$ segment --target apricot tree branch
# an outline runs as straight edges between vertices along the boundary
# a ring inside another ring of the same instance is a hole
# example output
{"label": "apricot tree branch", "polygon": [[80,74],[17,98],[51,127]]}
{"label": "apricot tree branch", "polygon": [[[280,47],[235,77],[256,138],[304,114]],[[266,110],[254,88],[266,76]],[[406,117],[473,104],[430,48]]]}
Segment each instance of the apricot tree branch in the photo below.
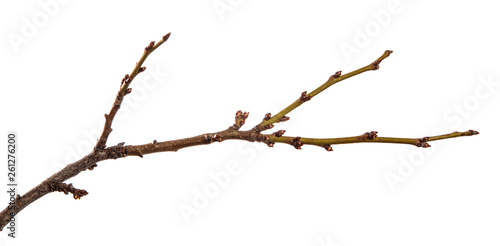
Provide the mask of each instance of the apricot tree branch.
{"label": "apricot tree branch", "polygon": [[271,134],[265,134],[263,135],[269,138],[268,143],[272,145],[275,143],[286,143],[291,145],[298,149],[300,149],[302,145],[313,145],[322,147],[329,151],[332,151],[331,145],[354,143],[370,142],[377,143],[409,144],[418,147],[426,148],[431,146],[427,142],[433,141],[464,136],[470,136],[479,134],[479,132],[472,130],[462,132],[455,132],[447,134],[429,137],[417,138],[405,138],[383,137],[378,137],[376,131],[367,132],[359,136],[338,138],[307,138],[299,137],[281,136],[279,132]]}
{"label": "apricot tree branch", "polygon": [[265,115],[263,121],[248,131],[240,131],[250,113],[238,111],[235,116],[234,124],[224,130],[182,139],[159,142],[154,139],[151,143],[140,145],[126,145],[122,143],[106,148],[107,140],[112,130],[111,126],[114,118],[125,96],[131,92],[130,84],[135,77],[146,68],[142,66],[148,56],[169,38],[170,32],[158,42],[151,42],[145,49],[143,54],[130,74],[124,76],[111,110],[105,116],[105,124],[102,132],[92,152],[81,159],[68,165],[42,182],[22,196],[17,196],[0,214],[0,232],[6,226],[13,217],[27,206],[47,194],[55,191],[73,194],[73,198],[78,199],[88,194],[86,190],[74,188],[72,184],[63,183],[68,179],[88,169],[92,170],[99,161],[122,158],[129,156],[137,156],[142,157],[147,154],[178,150],[183,148],[220,142],[227,140],[240,140],[266,143],[270,148],[276,143],[287,143],[300,150],[303,145],[313,145],[322,147],[329,151],[333,150],[331,145],[338,144],[369,142],[375,142],[409,144],[419,147],[431,147],[427,142],[455,137],[477,135],[477,131],[456,132],[438,136],[419,138],[400,138],[378,137],[376,132],[372,131],[359,136],[342,138],[329,138],[325,139],[315,138],[307,138],[284,136],[285,130],[280,130],[271,134],[261,134],[262,130],[272,129],[273,123],[285,121],[290,118],[285,115],[332,85],[338,82],[366,71],[379,69],[379,64],[393,52],[385,51],[383,55],[369,65],[343,75],[340,71],[331,76],[325,83],[310,93],[303,92],[300,98],[272,117],[270,113]]}
{"label": "apricot tree branch", "polygon": [[133,90],[129,86],[135,77],[141,72],[145,71],[146,68],[142,66],[144,62],[149,55],[166,41],[167,41],[171,33],[168,33],[159,41],[155,44],[152,40],[149,45],[145,47],[144,52],[140,59],[136,64],[134,68],[130,74],[126,74],[122,80],[119,91],[116,97],[112,107],[109,113],[105,115],[105,123],[102,134],[101,134],[95,147],[94,146],[94,151],[96,151],[104,149],[106,145],[107,139],[112,130],[111,126],[114,118],[121,105],[122,102],[125,95],[129,94]]}
{"label": "apricot tree branch", "polygon": [[332,85],[346,79],[371,70],[379,70],[379,64],[393,52],[390,50],[386,50],[380,57],[370,64],[361,68],[343,75],[341,75],[341,71],[338,71],[333,75],[323,84],[308,94],[305,90],[298,99],[275,115],[271,117],[264,118],[264,120],[253,129],[260,131],[272,128],[274,126],[271,124],[282,121],[284,116],[288,120],[287,114],[304,103],[304,102],[308,101]]}
{"label": "apricot tree branch", "polygon": [[142,65],[148,56],[163,43],[168,40],[170,33],[167,33],[157,44],[153,41],[146,47],[143,54],[140,59],[136,64],[130,75],[128,74],[123,78],[119,90],[109,114],[105,114],[105,124],[101,135],[96,144],[92,153],[73,163],[69,164],[61,170],[50,177],[26,193],[22,196],[17,196],[0,214],[0,232],[13,217],[28,205],[49,193],[56,191],[64,192],[65,194],[72,193],[75,199],[79,199],[83,196],[88,195],[87,191],[80,189],[75,189],[72,185],[63,183],[66,180],[88,169],[91,170],[95,167],[97,162],[108,159],[116,159],[120,157],[124,157],[122,144],[112,147],[106,148],[107,139],[112,130],[111,125],[116,114],[119,109],[125,95],[129,94],[132,89],[128,87],[132,81],[139,73],[146,69]]}

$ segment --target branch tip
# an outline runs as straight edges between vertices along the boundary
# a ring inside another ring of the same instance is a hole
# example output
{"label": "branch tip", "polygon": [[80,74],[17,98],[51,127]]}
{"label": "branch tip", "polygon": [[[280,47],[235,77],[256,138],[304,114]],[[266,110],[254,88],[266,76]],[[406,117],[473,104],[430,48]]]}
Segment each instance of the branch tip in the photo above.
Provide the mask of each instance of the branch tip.
{"label": "branch tip", "polygon": [[167,41],[169,38],[171,34],[170,32],[168,33],[162,37],[163,42]]}
{"label": "branch tip", "polygon": [[390,50],[386,50],[383,55],[371,64],[372,65],[372,69],[374,70],[378,70],[379,68],[380,63],[386,58],[390,56],[390,54],[394,51]]}
{"label": "branch tip", "polygon": [[477,135],[480,133],[477,131],[473,130],[469,130],[468,132],[471,136],[473,135]]}

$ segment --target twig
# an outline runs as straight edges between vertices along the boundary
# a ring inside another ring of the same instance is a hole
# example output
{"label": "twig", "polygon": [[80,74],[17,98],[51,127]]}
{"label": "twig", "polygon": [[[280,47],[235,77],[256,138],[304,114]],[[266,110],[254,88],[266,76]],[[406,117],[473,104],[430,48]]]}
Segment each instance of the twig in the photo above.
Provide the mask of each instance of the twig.
{"label": "twig", "polygon": [[404,138],[382,137],[378,137],[376,131],[368,132],[359,136],[339,138],[307,138],[299,137],[281,136],[277,136],[274,134],[265,134],[264,136],[269,137],[269,142],[274,143],[287,143],[300,149],[301,145],[313,145],[325,148],[329,151],[331,151],[331,145],[368,142],[371,143],[383,143],[404,144],[408,144],[424,148],[430,147],[428,142],[456,137],[477,135],[479,132],[472,130],[462,132],[457,132],[441,135],[431,137],[415,138]]}
{"label": "twig", "polygon": [[67,194],[71,193],[76,200],[88,194],[86,190],[74,188],[72,184],[62,183],[68,179],[77,175],[82,171],[94,169],[99,161],[122,158],[129,156],[137,156],[142,157],[147,154],[178,150],[183,148],[220,142],[227,140],[240,140],[266,143],[270,148],[276,143],[284,143],[289,144],[300,150],[303,145],[313,145],[322,147],[329,151],[333,150],[331,145],[338,144],[369,142],[375,142],[409,144],[419,147],[431,147],[427,142],[455,137],[477,135],[478,131],[457,132],[438,136],[419,138],[400,138],[378,137],[376,131],[368,132],[362,135],[353,137],[320,139],[284,136],[285,130],[280,130],[270,134],[261,134],[262,131],[272,128],[274,123],[290,120],[287,114],[326,89],[335,83],[364,72],[378,69],[381,62],[390,55],[393,51],[385,51],[383,55],[370,64],[352,72],[342,75],[340,71],[331,76],[325,83],[310,93],[303,92],[297,100],[275,115],[266,114],[262,122],[251,129],[246,131],[239,131],[249,116],[248,112],[238,111],[235,116],[235,122],[228,128],[219,132],[209,133],[183,139],[159,142],[155,139],[151,143],[140,145],[125,145],[121,143],[110,147],[106,147],[107,140],[112,130],[111,126],[114,118],[125,96],[131,92],[130,84],[135,77],[146,68],[141,66],[149,55],[169,38],[170,32],[157,43],[152,42],[146,47],[142,56],[130,74],[124,76],[118,93],[111,109],[105,116],[105,123],[103,131],[92,152],[78,161],[68,165],[26,193],[22,196],[17,196],[13,206],[6,207],[0,214],[0,231],[5,227],[13,215],[17,214],[28,205],[49,193],[57,191]]}
{"label": "twig", "polygon": [[301,105],[305,102],[309,100],[334,84],[346,79],[368,71],[374,70],[378,70],[381,62],[390,55],[394,51],[386,50],[380,57],[373,62],[366,66],[356,70],[343,75],[341,75],[342,71],[338,71],[333,75],[323,84],[308,94],[305,90],[298,99],[275,115],[269,118],[264,120],[254,128],[256,131],[260,131],[272,128],[274,123],[282,121],[282,119],[287,114]]}
{"label": "twig", "polygon": [[140,59],[130,74],[126,74],[122,80],[119,91],[116,97],[112,107],[109,113],[105,115],[105,124],[101,135],[94,149],[95,152],[99,151],[104,149],[106,145],[107,139],[112,130],[111,126],[114,118],[121,105],[122,102],[125,95],[129,94],[133,90],[129,86],[133,80],[139,73],[144,71],[146,68],[142,66],[147,57],[155,50],[165,42],[167,41],[171,33],[168,33],[159,41],[155,44],[152,40],[149,45],[145,47],[144,52]]}

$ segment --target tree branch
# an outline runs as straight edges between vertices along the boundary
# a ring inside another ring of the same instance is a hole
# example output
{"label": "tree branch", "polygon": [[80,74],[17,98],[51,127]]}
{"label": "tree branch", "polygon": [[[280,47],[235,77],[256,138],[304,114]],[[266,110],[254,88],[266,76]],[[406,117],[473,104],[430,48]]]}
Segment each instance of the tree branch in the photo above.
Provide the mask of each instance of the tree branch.
{"label": "tree branch", "polygon": [[338,71],[333,75],[323,84],[308,94],[305,90],[298,99],[275,115],[271,117],[264,118],[263,122],[262,122],[254,128],[257,131],[261,131],[272,128],[274,123],[284,121],[284,116],[286,120],[290,119],[285,115],[287,114],[301,105],[305,102],[308,101],[317,95],[331,86],[341,81],[346,79],[368,71],[374,70],[378,70],[381,62],[390,55],[394,51],[386,50],[380,57],[373,62],[366,66],[358,69],[347,74],[341,75],[341,71]]}
{"label": "tree branch", "polygon": [[285,121],[290,119],[285,115],[334,84],[351,77],[370,70],[377,70],[381,62],[390,55],[392,51],[385,51],[383,55],[370,64],[342,76],[340,71],[331,76],[324,84],[309,93],[303,92],[297,100],[272,117],[270,113],[265,115],[263,121],[249,130],[239,131],[249,116],[248,112],[237,111],[234,124],[222,131],[204,134],[188,138],[161,142],[154,140],[150,143],[141,145],[126,145],[122,143],[110,147],[106,147],[107,140],[112,130],[111,126],[114,118],[125,96],[131,92],[130,83],[140,73],[146,69],[142,66],[147,57],[170,37],[170,32],[158,42],[151,42],[145,49],[143,54],[130,74],[124,76],[114,102],[108,114],[105,114],[105,122],[103,131],[92,152],[76,162],[69,164],[61,170],[48,178],[22,196],[17,196],[13,202],[0,213],[0,231],[6,226],[12,217],[33,202],[47,194],[55,191],[73,194],[73,199],[79,199],[89,193],[85,190],[74,188],[72,184],[67,184],[63,182],[85,170],[91,170],[96,167],[98,162],[110,159],[116,159],[131,156],[137,156],[142,157],[147,154],[178,150],[183,148],[220,142],[227,140],[240,140],[266,143],[270,148],[276,143],[287,143],[300,150],[303,145],[313,145],[322,147],[329,151],[333,150],[331,145],[338,144],[370,142],[409,144],[419,147],[431,147],[427,142],[455,137],[477,135],[477,131],[456,132],[438,136],[419,138],[400,138],[378,137],[376,132],[372,131],[359,136],[342,138],[329,138],[325,139],[284,136],[285,130],[280,130],[271,134],[261,134],[262,131],[272,128],[274,123]]}
{"label": "tree branch", "polygon": [[171,33],[168,33],[159,41],[155,44],[152,40],[149,45],[145,47],[144,52],[140,59],[130,74],[126,74],[122,80],[119,91],[116,97],[112,107],[109,113],[104,115],[105,117],[105,123],[102,134],[101,134],[95,147],[94,146],[94,151],[96,151],[104,149],[106,145],[107,139],[112,130],[111,126],[114,118],[121,105],[122,102],[125,95],[129,94],[133,90],[129,86],[135,77],[141,72],[145,71],[146,68],[142,66],[147,57],[157,48],[167,41]]}
{"label": "tree branch", "polygon": [[479,132],[472,130],[462,132],[456,132],[432,137],[414,138],[405,138],[383,137],[378,137],[376,131],[367,132],[362,135],[358,136],[339,138],[305,138],[299,137],[281,136],[276,133],[263,135],[269,137],[268,143],[272,145],[275,143],[285,143],[290,144],[300,150],[302,145],[313,145],[322,147],[329,151],[332,151],[331,145],[368,142],[376,143],[408,144],[424,148],[431,147],[427,142],[463,136],[470,136],[479,134]]}

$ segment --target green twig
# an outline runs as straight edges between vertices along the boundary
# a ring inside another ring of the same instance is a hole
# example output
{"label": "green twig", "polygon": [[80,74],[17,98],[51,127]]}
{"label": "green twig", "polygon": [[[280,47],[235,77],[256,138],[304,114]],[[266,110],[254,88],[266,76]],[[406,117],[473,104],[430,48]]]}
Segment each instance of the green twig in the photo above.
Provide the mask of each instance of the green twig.
{"label": "green twig", "polygon": [[323,84],[308,94],[305,90],[298,99],[275,115],[271,117],[267,117],[259,124],[253,130],[260,132],[260,131],[272,128],[272,124],[281,121],[283,121],[283,117],[286,117],[286,113],[287,114],[305,102],[309,100],[323,91],[329,87],[343,80],[365,72],[367,71],[379,69],[379,64],[393,52],[390,50],[386,50],[379,58],[370,64],[356,70],[343,75],[341,75],[341,71],[337,72],[333,75]]}
{"label": "green twig", "polygon": [[299,137],[281,136],[284,132],[282,129],[281,132],[276,132],[272,134],[263,134],[268,144],[281,143],[285,143],[290,144],[299,150],[304,145],[313,145],[326,148],[327,150],[331,151],[331,145],[368,142],[376,143],[408,144],[424,148],[431,147],[427,142],[433,141],[464,136],[470,136],[479,134],[479,132],[472,130],[461,132],[455,132],[447,134],[429,137],[419,138],[404,138],[382,137],[378,137],[376,131],[368,132],[362,135],[358,136],[339,138],[305,138]]}

